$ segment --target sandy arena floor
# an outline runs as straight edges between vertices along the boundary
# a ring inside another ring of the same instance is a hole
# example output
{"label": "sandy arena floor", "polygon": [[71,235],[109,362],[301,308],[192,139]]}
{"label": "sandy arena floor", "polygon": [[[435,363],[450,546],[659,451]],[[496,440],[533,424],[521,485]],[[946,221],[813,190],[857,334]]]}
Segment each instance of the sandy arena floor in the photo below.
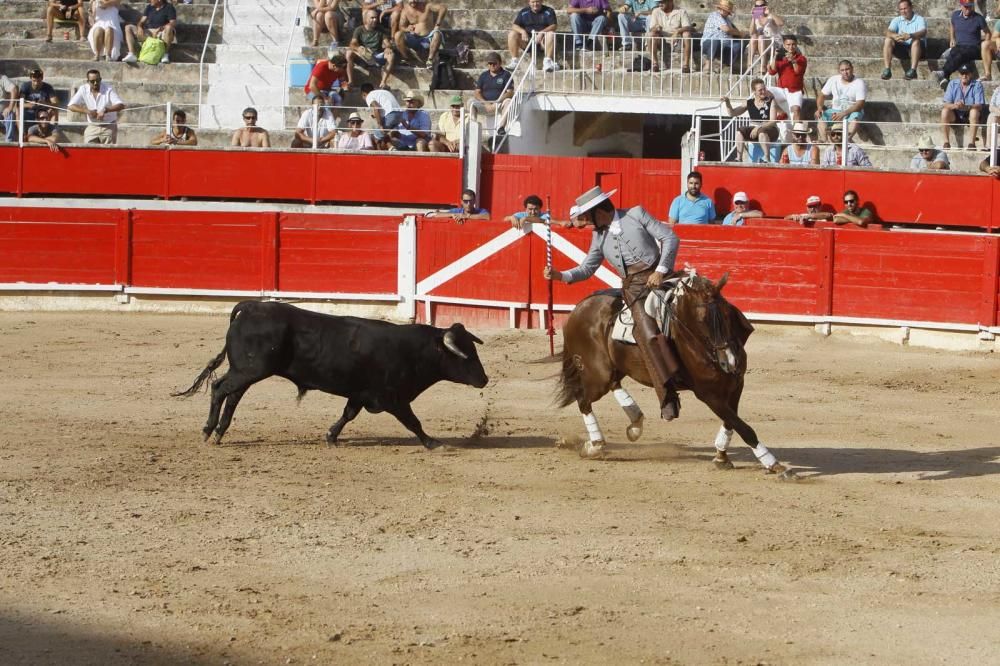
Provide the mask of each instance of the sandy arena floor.
{"label": "sandy arena floor", "polygon": [[[581,437],[584,425],[574,407],[556,411],[550,403],[557,365],[529,363],[548,354],[547,339],[537,331],[486,332],[481,355],[492,382],[483,390],[439,383],[413,405],[428,432],[462,449],[427,452],[390,416],[364,414],[346,428],[340,449],[323,445],[323,434],[342,409],[344,399],[312,393],[297,407],[293,385],[275,378],[250,389],[221,448],[200,442],[209,398],[173,399],[168,392],[186,387],[223,344],[225,316],[1,313],[3,426],[0,437],[0,650],[1,664],[614,663],[705,664],[1000,664],[1000,434],[1000,355],[932,351],[844,337],[820,338],[809,331],[766,328],[753,335],[742,413],[772,450],[804,478],[787,484],[763,473],[747,448],[734,438],[736,471],[717,472],[709,461],[717,421],[687,393],[681,420],[670,424],[649,420],[642,441],[631,445],[624,437],[625,418],[609,395],[597,408],[612,450],[610,460],[591,462],[553,444],[560,436]],[[634,391],[648,414],[654,413],[651,391]]]}

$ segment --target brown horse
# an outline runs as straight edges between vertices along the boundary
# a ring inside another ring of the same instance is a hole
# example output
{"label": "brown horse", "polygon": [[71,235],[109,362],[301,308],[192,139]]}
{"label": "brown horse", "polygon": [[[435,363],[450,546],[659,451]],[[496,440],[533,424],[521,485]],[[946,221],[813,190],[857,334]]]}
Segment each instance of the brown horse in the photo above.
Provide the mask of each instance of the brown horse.
{"label": "brown horse", "polygon": [[[729,274],[716,283],[692,273],[678,279],[672,289],[670,336],[680,363],[676,387],[681,390],[690,390],[723,421],[714,443],[717,452],[713,462],[721,469],[733,468],[726,452],[734,429],[749,446],[765,469],[789,479],[793,475],[759,442],[755,431],[737,415],[747,364],[744,345],[753,328],[740,311],[720,294]],[[631,422],[625,433],[630,441],[636,441],[642,432],[643,413],[621,384],[621,380],[627,376],[646,386],[653,386],[637,345],[611,340],[613,321],[623,304],[619,290],[610,290],[589,295],[575,307],[563,328],[564,344],[558,400],[560,408],[576,401],[590,435],[580,454],[589,458],[602,456],[604,438],[592,410],[592,404],[611,391]]]}

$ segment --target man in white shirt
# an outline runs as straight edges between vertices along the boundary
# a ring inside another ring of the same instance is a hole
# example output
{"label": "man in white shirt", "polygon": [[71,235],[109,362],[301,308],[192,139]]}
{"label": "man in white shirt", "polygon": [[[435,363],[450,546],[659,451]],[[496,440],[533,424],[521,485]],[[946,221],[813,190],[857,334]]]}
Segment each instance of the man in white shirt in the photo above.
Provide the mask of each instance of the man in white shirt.
{"label": "man in white shirt", "polygon": [[312,107],[305,110],[302,114],[297,124],[294,137],[291,143],[291,148],[313,148],[313,129],[315,123],[316,147],[322,149],[331,148],[331,142],[337,138],[336,120],[327,104],[328,102],[326,97],[315,99]]}
{"label": "man in white shirt", "polygon": [[7,141],[13,142],[17,140],[17,101],[19,93],[19,87],[5,75],[0,75],[0,90],[6,103],[0,106],[0,126]]}
{"label": "man in white shirt", "polygon": [[78,89],[68,104],[69,111],[87,115],[88,124],[84,132],[84,143],[96,143],[110,145],[117,143],[117,124],[118,114],[125,109],[125,104],[110,85],[102,82],[99,70],[92,69],[87,72],[87,83]]}
{"label": "man in white shirt", "polygon": [[[365,103],[372,112],[372,117],[375,121],[376,126],[380,128],[394,128],[403,117],[403,109],[391,91],[383,89],[376,89],[369,83],[364,83],[360,89],[365,98]],[[377,130],[374,134],[375,139],[381,140],[385,133]]]}
{"label": "man in white shirt", "polygon": [[[863,118],[867,87],[863,80],[855,77],[852,63],[848,60],[841,60],[838,67],[840,73],[829,78],[818,95],[816,103],[817,107],[815,115],[821,138],[825,141],[829,124],[834,123],[840,124],[846,118],[848,122],[848,138],[852,139],[858,130],[860,122]],[[824,103],[829,98],[831,102],[831,109],[824,109]]]}

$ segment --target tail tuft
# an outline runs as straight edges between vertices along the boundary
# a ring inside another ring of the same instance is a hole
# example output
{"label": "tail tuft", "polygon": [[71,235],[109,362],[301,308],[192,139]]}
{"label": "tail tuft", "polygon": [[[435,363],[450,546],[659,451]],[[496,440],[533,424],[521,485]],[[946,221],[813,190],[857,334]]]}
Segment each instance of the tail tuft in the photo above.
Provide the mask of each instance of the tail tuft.
{"label": "tail tuft", "polygon": [[190,397],[197,393],[206,380],[213,381],[215,377],[215,371],[222,363],[226,357],[227,347],[224,346],[223,350],[213,359],[209,363],[196,379],[190,388],[184,391],[171,393],[171,397]]}
{"label": "tail tuft", "polygon": [[556,403],[558,407],[564,407],[574,402],[579,402],[583,397],[583,386],[582,369],[583,365],[578,355],[572,355],[564,349],[562,361],[562,367],[556,395]]}

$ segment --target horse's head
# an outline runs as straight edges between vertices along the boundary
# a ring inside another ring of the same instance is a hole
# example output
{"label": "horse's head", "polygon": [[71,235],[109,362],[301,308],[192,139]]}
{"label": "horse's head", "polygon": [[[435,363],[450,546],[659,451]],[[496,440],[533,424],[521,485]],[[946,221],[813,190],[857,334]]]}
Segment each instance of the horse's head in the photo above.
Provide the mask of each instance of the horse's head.
{"label": "horse's head", "polygon": [[705,347],[711,361],[725,373],[737,375],[740,371],[739,354],[742,350],[742,345],[732,331],[731,305],[722,297],[721,292],[728,279],[728,272],[716,283],[699,275],[690,275],[680,280],[674,290],[675,315],[682,328],[693,338],[688,344],[700,344]]}

